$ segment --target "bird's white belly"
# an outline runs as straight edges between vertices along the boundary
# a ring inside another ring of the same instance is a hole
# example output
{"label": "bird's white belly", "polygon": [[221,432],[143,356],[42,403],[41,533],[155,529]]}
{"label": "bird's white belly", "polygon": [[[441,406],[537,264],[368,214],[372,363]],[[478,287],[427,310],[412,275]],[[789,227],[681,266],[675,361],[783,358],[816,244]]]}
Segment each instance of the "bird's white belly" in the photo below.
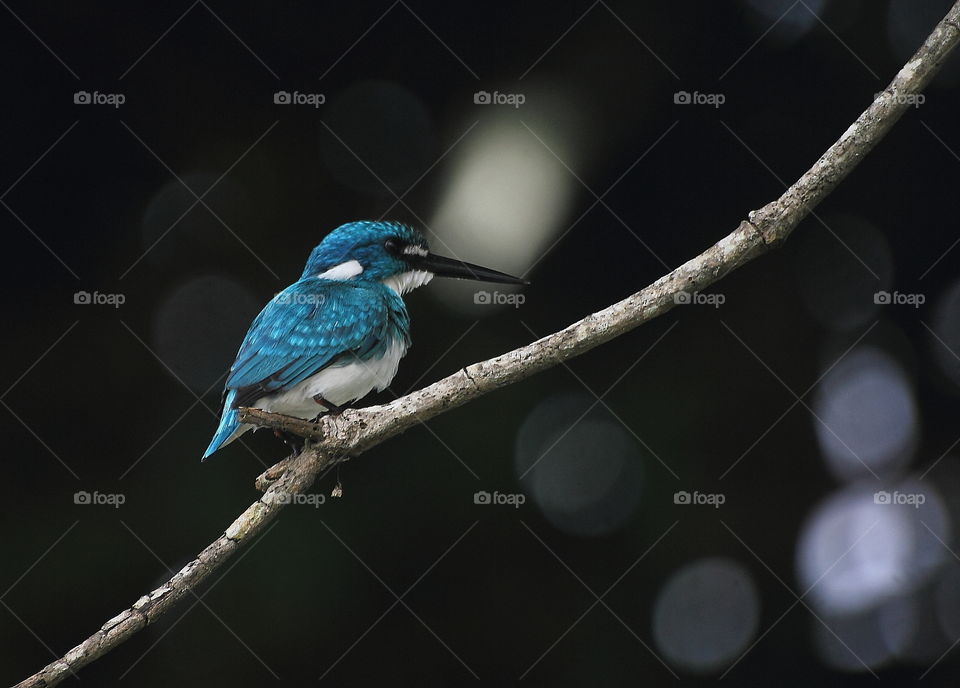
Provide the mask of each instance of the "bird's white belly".
{"label": "bird's white belly", "polygon": [[406,354],[406,344],[398,339],[388,348],[383,357],[364,361],[357,359],[350,363],[326,368],[285,391],[259,398],[253,406],[268,411],[307,419],[311,419],[327,409],[313,399],[317,395],[338,406],[360,399],[374,389],[380,391],[388,386],[396,374],[400,359]]}

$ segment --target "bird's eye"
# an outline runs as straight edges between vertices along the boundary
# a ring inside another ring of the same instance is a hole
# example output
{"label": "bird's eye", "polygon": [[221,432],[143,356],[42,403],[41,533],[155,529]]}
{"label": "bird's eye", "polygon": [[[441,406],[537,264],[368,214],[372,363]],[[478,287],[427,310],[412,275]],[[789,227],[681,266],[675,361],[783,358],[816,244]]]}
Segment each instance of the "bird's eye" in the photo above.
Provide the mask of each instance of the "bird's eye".
{"label": "bird's eye", "polygon": [[390,238],[385,240],[383,245],[385,250],[392,255],[398,255],[400,252],[400,244],[396,239]]}

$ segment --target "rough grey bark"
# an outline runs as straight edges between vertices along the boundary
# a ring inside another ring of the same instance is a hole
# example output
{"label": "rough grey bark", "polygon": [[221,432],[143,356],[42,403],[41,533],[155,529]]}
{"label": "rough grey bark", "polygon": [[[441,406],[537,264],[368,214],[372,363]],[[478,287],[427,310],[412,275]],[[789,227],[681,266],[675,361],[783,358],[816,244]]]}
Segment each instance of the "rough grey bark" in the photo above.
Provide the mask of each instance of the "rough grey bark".
{"label": "rough grey bark", "polygon": [[169,580],[105,623],[99,630],[57,660],[18,684],[17,688],[52,687],[82,667],[99,658],[169,611],[178,601],[192,592],[236,551],[262,531],[294,495],[306,491],[325,467],[360,453],[421,422],[592,349],[672,309],[677,293],[699,291],[786,240],[801,220],[845,178],[911,106],[909,96],[921,93],[960,39],[960,4],[958,0],[892,82],[839,138],[781,197],[748,215],[735,230],[707,250],[640,291],[553,334],[492,359],[473,364],[448,377],[386,405],[354,410],[313,423],[251,409],[243,409],[240,420],[293,433],[316,440],[297,456],[277,464],[258,478],[257,485],[265,493],[239,516],[222,535]]}

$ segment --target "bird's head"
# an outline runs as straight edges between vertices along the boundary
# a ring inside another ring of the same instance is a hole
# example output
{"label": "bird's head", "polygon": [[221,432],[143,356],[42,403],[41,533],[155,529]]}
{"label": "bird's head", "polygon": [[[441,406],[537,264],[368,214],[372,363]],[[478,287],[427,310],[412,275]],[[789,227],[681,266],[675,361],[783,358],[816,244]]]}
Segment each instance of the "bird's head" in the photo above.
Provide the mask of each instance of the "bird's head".
{"label": "bird's head", "polygon": [[400,295],[429,282],[434,276],[451,277],[509,284],[527,284],[527,281],[493,270],[457,260],[431,254],[425,237],[417,230],[401,223],[381,221],[359,221],[342,225],[331,232],[311,253],[301,278],[316,277],[324,279],[378,281],[386,284]]}

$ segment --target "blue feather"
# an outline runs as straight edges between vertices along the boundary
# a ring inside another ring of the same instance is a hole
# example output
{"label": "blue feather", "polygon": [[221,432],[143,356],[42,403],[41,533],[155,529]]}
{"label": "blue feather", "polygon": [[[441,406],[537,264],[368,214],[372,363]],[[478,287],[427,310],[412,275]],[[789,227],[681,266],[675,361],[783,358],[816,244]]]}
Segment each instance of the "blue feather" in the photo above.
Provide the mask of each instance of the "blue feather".
{"label": "blue feather", "polygon": [[203,456],[204,461],[224,444],[236,431],[240,426],[237,412],[233,407],[233,402],[236,395],[236,390],[231,390],[226,393],[225,398],[224,412],[221,417],[219,425],[214,435]]}
{"label": "blue feather", "polygon": [[253,427],[239,422],[237,409],[248,405],[305,418],[356,400],[375,390],[383,390],[391,381],[410,343],[409,317],[401,295],[430,281],[435,275],[519,284],[523,280],[482,267],[430,254],[425,236],[413,228],[396,222],[362,221],[344,224],[331,232],[312,250],[299,280],[281,292],[265,306],[250,327],[227,378],[220,424],[203,457],[205,458]]}
{"label": "blue feather", "polygon": [[236,411],[238,407],[251,404],[265,395],[288,390],[329,366],[358,359],[364,361],[383,356],[389,346],[398,340],[409,346],[409,317],[403,301],[393,290],[378,282],[328,280],[312,277],[299,280],[275,296],[256,317],[241,346],[226,382],[223,412],[219,426],[203,458],[208,457],[231,439],[240,425]]}
{"label": "blue feather", "polygon": [[400,338],[409,345],[409,318],[402,299],[387,287],[379,283],[339,281],[308,278],[295,283],[278,294],[258,315],[244,340],[226,383],[227,389],[240,389],[256,386],[266,393],[289,389],[329,365],[339,356],[344,355],[365,360],[382,354],[393,340]]}

